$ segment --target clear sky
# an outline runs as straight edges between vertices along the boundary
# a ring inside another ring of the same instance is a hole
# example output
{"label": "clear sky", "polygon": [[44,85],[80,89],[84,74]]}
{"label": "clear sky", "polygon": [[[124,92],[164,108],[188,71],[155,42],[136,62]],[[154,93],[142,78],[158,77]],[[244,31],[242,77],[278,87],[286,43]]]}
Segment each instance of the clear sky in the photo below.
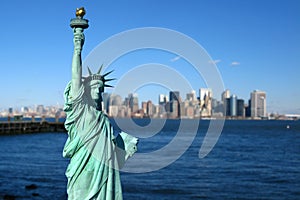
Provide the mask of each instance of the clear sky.
{"label": "clear sky", "polygon": [[[239,97],[248,100],[250,96],[250,92],[256,89],[266,91],[267,95],[268,112],[291,113],[300,113],[300,11],[300,0],[188,0],[133,0],[127,1],[55,0],[48,1],[34,0],[7,0],[1,2],[1,49],[0,108],[17,107],[39,104],[50,105],[63,104],[63,91],[71,76],[71,61],[73,48],[72,37],[72,31],[69,25],[70,19],[74,17],[75,8],[83,6],[88,10],[85,18],[89,19],[91,25],[85,32],[86,39],[83,51],[83,59],[101,42],[114,35],[130,29],[146,27],[159,27],[171,29],[182,33],[194,39],[204,48],[216,63],[226,88]],[[169,53],[149,50],[138,52],[134,55],[125,55],[109,68],[115,69],[114,77],[119,78],[132,67],[150,62],[161,63],[190,74],[192,87],[198,92],[199,88],[206,87],[201,80],[193,79],[193,71],[184,69],[189,68],[186,62]],[[158,93],[167,93],[162,88],[145,86],[137,91],[140,101],[150,99],[157,103]],[[214,94],[215,98],[220,99],[220,94]],[[186,94],[181,94],[184,99]],[[99,68],[93,65],[93,69]]]}

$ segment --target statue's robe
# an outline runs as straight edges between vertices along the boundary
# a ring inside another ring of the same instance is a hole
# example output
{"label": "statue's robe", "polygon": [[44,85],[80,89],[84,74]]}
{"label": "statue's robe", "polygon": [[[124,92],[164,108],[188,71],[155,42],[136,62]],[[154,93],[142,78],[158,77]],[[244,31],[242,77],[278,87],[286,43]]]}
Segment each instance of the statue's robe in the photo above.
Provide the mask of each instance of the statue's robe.
{"label": "statue's robe", "polygon": [[[107,116],[101,111],[97,110],[85,93],[83,84],[75,96],[71,96],[70,92],[71,84],[70,82],[65,90],[65,105],[64,110],[66,113],[65,127],[68,132],[68,138],[64,147],[63,154],[64,157],[70,158],[70,162],[65,173],[68,179],[67,193],[70,200],[87,200],[91,199],[102,200],[122,200],[122,191],[119,170],[119,164],[118,159],[123,160],[122,162],[134,153],[136,150],[137,139],[126,134],[130,140],[120,146],[132,148],[128,151],[124,151],[119,149],[116,144],[121,138],[121,143],[123,142],[122,137],[114,138],[113,129]],[[122,156],[122,158],[116,158],[118,157]]]}

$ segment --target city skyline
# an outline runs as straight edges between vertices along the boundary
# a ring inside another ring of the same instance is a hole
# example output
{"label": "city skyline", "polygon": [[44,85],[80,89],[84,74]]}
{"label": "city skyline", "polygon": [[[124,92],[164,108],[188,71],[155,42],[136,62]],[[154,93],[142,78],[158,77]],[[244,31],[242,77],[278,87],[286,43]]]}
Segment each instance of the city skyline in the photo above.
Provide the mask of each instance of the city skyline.
{"label": "city skyline", "polygon": [[[232,93],[228,88],[220,94],[214,96],[213,91],[209,88],[199,88],[198,96],[196,90],[192,90],[182,96],[182,93],[179,91],[169,91],[165,94],[157,94],[157,101],[153,101],[153,98],[145,100],[139,100],[139,93],[130,93],[126,96],[122,96],[118,94],[105,92],[102,94],[103,98],[103,105],[107,104],[107,98],[111,96],[117,97],[118,105],[123,105],[127,100],[131,96],[137,99],[135,103],[136,107],[135,112],[143,108],[143,104],[149,102],[154,105],[161,105],[162,102],[171,102],[173,98],[177,98],[177,102],[192,101],[198,101],[199,105],[201,105],[201,100],[205,100],[206,96],[218,104],[220,103],[225,104],[226,100],[230,101],[230,105],[233,97],[238,105],[238,102],[240,100],[243,108],[250,106],[250,100],[256,104],[260,104],[264,105],[263,112],[260,116],[278,115],[291,114],[296,114],[294,113],[280,113],[267,110],[266,93],[265,91],[258,90],[256,89],[249,93],[249,98],[245,99],[241,98],[236,93]],[[62,104],[52,105],[36,104],[34,105],[27,105],[12,107],[4,108],[0,109],[1,115],[5,116],[13,110],[15,114],[25,113],[24,109],[29,110],[30,108],[30,112],[33,112],[34,108],[43,107],[50,109],[56,108],[61,113],[63,110],[64,105]],[[247,110],[245,110],[243,114],[238,114],[238,110],[236,114],[229,110],[233,108],[224,108],[225,110],[223,111],[223,107],[221,108],[214,108],[218,112],[225,112],[223,116],[232,116],[230,117],[247,115]],[[257,103],[259,100],[259,96],[257,97],[254,93],[262,94],[264,99],[264,103]],[[257,117],[256,110],[250,110],[248,112],[253,114],[247,117]],[[210,105],[210,114],[205,114],[208,116],[212,116],[212,105]],[[176,93],[175,96],[171,94]],[[51,114],[53,115],[54,110]]]}
{"label": "city skyline", "polygon": [[[210,119],[253,119],[257,120],[262,119],[266,119],[293,120],[300,119],[300,114],[286,114],[270,112],[267,112],[267,95],[265,91],[253,90],[250,94],[250,98],[247,100],[239,98],[235,93],[231,94],[230,90],[227,89],[221,93],[221,101],[213,97],[213,91],[209,88],[200,88],[198,97],[195,90],[194,90],[182,96],[179,91],[169,91],[169,95],[159,94],[158,97],[158,103],[156,104],[150,100],[144,101],[140,101],[137,93],[130,93],[124,98],[117,94],[104,92],[103,97],[102,110],[110,117],[115,117],[128,118],[132,117],[137,118],[166,118],[177,119],[181,118],[186,119],[195,119],[199,118]],[[0,110],[0,116],[3,118],[9,118],[13,117],[18,119],[23,117],[32,119],[37,118],[54,118],[57,120],[60,118],[65,118],[65,113],[62,105],[47,105],[39,104],[41,105],[25,106],[16,109],[12,107],[5,110]]]}
{"label": "city skyline", "polygon": [[[194,118],[217,117],[236,118],[241,119],[245,118],[260,119],[265,119],[272,115],[276,116],[280,116],[279,113],[268,113],[266,109],[267,104],[266,97],[266,92],[257,90],[253,90],[250,94],[250,98],[246,101],[240,98],[235,94],[231,94],[230,90],[227,89],[221,93],[221,100],[217,100],[217,98],[213,96],[213,91],[209,88],[199,88],[199,96],[194,89],[190,92],[185,94],[181,94],[180,91],[169,91],[169,94],[158,94],[158,102],[154,103],[150,99],[146,101],[139,101],[138,93],[129,93],[126,97],[122,97],[118,94],[104,92],[103,97],[102,110],[112,117],[143,117],[166,118]],[[44,117],[65,117],[65,114],[61,105],[55,105],[45,106],[42,104],[39,105],[31,106],[24,106],[20,108],[15,108],[11,107],[0,112],[0,116],[4,117],[18,115],[29,117],[37,116]]]}
{"label": "city skyline", "polygon": [[[64,104],[63,91],[71,77],[71,58],[73,49],[72,38],[72,31],[69,26],[69,20],[74,17],[74,11],[76,7],[84,6],[87,11],[86,18],[90,20],[90,27],[86,31],[86,40],[83,50],[83,60],[100,43],[113,35],[135,28],[146,27],[160,27],[175,30],[192,38],[204,48],[217,66],[224,83],[224,87],[229,89],[243,99],[249,99],[249,91],[259,89],[268,92],[268,112],[289,113],[300,114],[300,93],[297,87],[300,83],[298,76],[300,70],[297,66],[300,61],[300,33],[299,15],[300,2],[291,0],[285,1],[260,1],[256,0],[242,1],[232,0],[224,2],[215,0],[211,1],[191,1],[187,3],[183,1],[156,1],[142,2],[138,1],[124,2],[102,2],[78,1],[63,2],[56,0],[49,2],[12,0],[3,3],[3,18],[7,23],[1,39],[2,47],[0,51],[2,56],[0,81],[1,89],[0,108],[17,107],[42,104],[47,105]],[[135,67],[147,63],[161,63],[177,71],[190,82],[192,88],[203,88],[207,87],[203,78],[195,73],[192,66],[183,58],[178,55],[161,51],[149,49],[130,53],[121,57],[109,66],[107,70],[116,69],[111,78],[118,78],[111,85],[116,85],[123,75]],[[157,85],[138,86],[132,93],[138,93],[140,100],[150,100],[157,102],[156,93],[166,94],[169,88]],[[100,66],[90,66],[93,72]],[[26,14],[24,19],[24,10],[32,10]],[[87,73],[86,66],[83,66],[85,76]],[[55,13],[49,8],[55,7]],[[185,93],[190,91],[179,91]]]}
{"label": "city skyline", "polygon": [[213,91],[209,88],[200,88],[198,97],[194,89],[188,93],[182,95],[179,91],[169,91],[169,95],[158,94],[158,103],[156,104],[150,100],[144,101],[139,101],[138,94],[129,93],[127,97],[123,98],[119,94],[104,93],[103,102],[103,109],[109,116],[116,117],[142,117],[167,118],[201,118],[205,117],[212,118],[210,117],[224,118],[222,117],[241,119],[247,118],[256,119],[266,119],[272,116],[280,116],[279,113],[271,113],[267,112],[267,96],[265,91],[253,90],[250,94],[250,98],[245,100],[240,98],[234,94],[230,94],[230,90],[225,90],[221,95],[221,100],[217,100],[213,95]]}

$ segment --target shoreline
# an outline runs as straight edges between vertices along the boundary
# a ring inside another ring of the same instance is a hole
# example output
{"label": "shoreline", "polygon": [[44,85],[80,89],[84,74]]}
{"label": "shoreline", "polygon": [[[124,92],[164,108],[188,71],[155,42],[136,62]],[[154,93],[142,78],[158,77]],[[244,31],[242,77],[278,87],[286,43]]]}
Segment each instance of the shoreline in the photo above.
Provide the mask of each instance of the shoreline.
{"label": "shoreline", "polygon": [[39,122],[25,121],[1,121],[0,124],[0,135],[7,135],[26,134],[35,133],[54,132],[67,132],[64,126],[64,122],[53,122],[43,121]]}
{"label": "shoreline", "polygon": [[[28,120],[28,121],[24,120],[14,121],[3,121],[3,117],[1,122],[0,120],[0,136],[5,135],[31,134],[34,133],[50,133],[54,132],[59,133],[67,133],[67,132],[64,126],[64,119],[60,118],[60,120],[55,122],[52,117],[49,122],[46,117],[46,119],[42,121],[32,121]],[[265,120],[257,119],[232,119],[210,118],[212,119],[206,118],[202,119],[200,118],[196,119],[196,118],[191,119],[187,118],[174,118],[170,119],[158,118],[115,118],[109,117],[109,119],[114,121],[117,119],[130,120],[130,119],[135,121],[136,119],[136,123],[139,123],[139,120],[149,120],[149,124],[151,120],[167,120],[171,121],[188,120],[195,120],[206,121],[215,120],[234,121],[254,121],[252,122],[258,121],[256,122],[262,121],[260,122],[267,121],[285,121],[290,122],[295,121],[295,122],[300,120],[298,119],[263,119]]]}

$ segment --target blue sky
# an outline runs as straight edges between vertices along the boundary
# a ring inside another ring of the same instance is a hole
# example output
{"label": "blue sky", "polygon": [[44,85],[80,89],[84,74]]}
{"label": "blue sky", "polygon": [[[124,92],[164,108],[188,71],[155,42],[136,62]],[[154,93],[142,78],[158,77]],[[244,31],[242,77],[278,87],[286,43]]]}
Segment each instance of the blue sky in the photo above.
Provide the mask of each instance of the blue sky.
{"label": "blue sky", "polygon": [[[83,52],[83,59],[101,42],[114,35],[130,29],[146,27],[159,27],[171,29],[182,33],[192,38],[202,46],[216,63],[226,88],[230,89],[231,93],[247,101],[250,96],[250,92],[256,89],[267,91],[268,112],[291,113],[300,113],[300,66],[300,0],[200,0],[188,1],[164,0],[98,1],[76,0],[53,0],[49,1],[33,0],[12,0],[1,2],[2,12],[1,50],[0,108],[17,107],[39,104],[50,105],[63,104],[63,91],[71,76],[71,61],[73,48],[72,37],[72,31],[69,25],[70,19],[74,17],[74,11],[76,7],[84,6],[87,11],[86,17],[90,22],[90,26],[85,32],[86,39]],[[198,92],[199,88],[206,87],[203,81],[194,77],[193,71],[187,62],[182,59],[175,60],[176,56],[170,53],[152,50],[147,50],[126,55],[108,67],[115,70],[114,77],[119,78],[130,69],[135,66],[151,62],[160,63],[173,67],[188,78],[193,88]],[[158,93],[167,93],[164,88],[152,86],[145,86],[138,90],[140,101],[150,99],[157,103]],[[214,94],[215,98],[220,99],[220,94]],[[184,99],[186,94],[181,94]],[[99,68],[93,65],[93,69]]]}

